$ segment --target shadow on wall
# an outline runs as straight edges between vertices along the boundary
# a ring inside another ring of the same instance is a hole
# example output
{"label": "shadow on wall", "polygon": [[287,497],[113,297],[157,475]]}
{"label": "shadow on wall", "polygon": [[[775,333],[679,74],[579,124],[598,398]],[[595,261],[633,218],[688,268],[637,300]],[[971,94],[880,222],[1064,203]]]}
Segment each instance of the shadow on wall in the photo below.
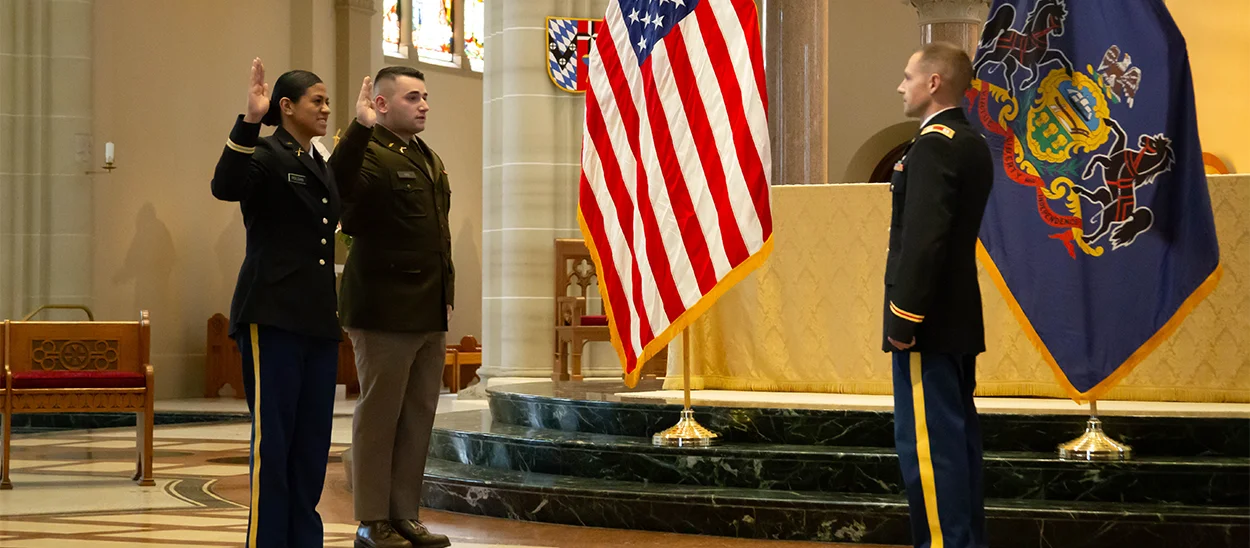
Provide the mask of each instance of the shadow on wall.
{"label": "shadow on wall", "polygon": [[170,302],[172,274],[177,259],[175,246],[171,233],[165,223],[158,218],[153,203],[147,202],[140,208],[135,219],[135,232],[120,269],[111,279],[114,285],[133,284],[133,305],[128,312],[137,315],[139,310],[166,310]]}
{"label": "shadow on wall", "polygon": [[919,122],[913,120],[892,125],[879,131],[867,139],[853,155],[840,182],[888,182],[888,178],[878,181],[874,180],[873,174],[878,166],[888,161],[891,165],[896,158],[887,158],[900,145],[906,143],[912,139],[918,128]]}

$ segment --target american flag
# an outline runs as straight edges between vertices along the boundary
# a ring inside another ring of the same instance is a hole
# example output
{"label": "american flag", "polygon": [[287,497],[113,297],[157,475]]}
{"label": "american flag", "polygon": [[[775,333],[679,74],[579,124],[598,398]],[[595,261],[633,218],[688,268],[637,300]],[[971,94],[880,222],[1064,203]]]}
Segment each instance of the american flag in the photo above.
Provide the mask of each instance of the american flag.
{"label": "american flag", "polygon": [[614,345],[620,355],[629,385],[636,383],[642,363],[659,351],[730,287],[763,262],[771,248],[772,226],[769,187],[771,157],[766,115],[767,101],[759,25],[754,0],[611,0],[591,52],[579,200],[579,222],[594,259]]}

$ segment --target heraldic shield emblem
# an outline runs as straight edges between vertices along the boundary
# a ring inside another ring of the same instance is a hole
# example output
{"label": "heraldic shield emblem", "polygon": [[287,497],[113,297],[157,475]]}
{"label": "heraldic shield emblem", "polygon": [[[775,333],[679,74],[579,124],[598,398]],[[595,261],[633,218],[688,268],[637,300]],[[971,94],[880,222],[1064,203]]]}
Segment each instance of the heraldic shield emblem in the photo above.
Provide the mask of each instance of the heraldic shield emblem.
{"label": "heraldic shield emblem", "polygon": [[547,17],[547,44],[548,72],[554,84],[561,89],[573,93],[584,93],[588,86],[588,61],[592,45],[603,20]]}

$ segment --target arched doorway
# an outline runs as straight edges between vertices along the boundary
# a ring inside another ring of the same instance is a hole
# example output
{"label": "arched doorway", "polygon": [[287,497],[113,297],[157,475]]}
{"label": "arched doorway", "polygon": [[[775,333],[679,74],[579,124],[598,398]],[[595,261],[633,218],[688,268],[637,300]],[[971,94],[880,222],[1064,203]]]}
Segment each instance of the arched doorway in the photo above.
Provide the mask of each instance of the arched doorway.
{"label": "arched doorway", "polygon": [[918,121],[906,121],[889,126],[878,131],[863,142],[850,160],[842,180],[846,182],[888,182],[895,162],[901,158],[907,144],[914,136],[918,127]]}
{"label": "arched doorway", "polygon": [[889,151],[877,164],[874,168],[870,180],[872,182],[886,182],[891,180],[893,173],[893,166],[902,159],[907,148],[910,143],[910,140],[899,144]]}

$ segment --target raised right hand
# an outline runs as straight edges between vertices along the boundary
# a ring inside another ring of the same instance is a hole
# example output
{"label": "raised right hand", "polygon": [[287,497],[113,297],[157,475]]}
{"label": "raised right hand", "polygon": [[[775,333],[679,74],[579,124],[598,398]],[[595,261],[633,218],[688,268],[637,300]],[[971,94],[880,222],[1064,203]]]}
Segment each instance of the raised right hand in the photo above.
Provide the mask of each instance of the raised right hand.
{"label": "raised right hand", "polygon": [[265,73],[263,63],[259,58],[255,58],[252,64],[248,95],[247,111],[244,120],[249,123],[260,123],[267,112],[270,104],[269,91],[269,86],[264,80]]}

